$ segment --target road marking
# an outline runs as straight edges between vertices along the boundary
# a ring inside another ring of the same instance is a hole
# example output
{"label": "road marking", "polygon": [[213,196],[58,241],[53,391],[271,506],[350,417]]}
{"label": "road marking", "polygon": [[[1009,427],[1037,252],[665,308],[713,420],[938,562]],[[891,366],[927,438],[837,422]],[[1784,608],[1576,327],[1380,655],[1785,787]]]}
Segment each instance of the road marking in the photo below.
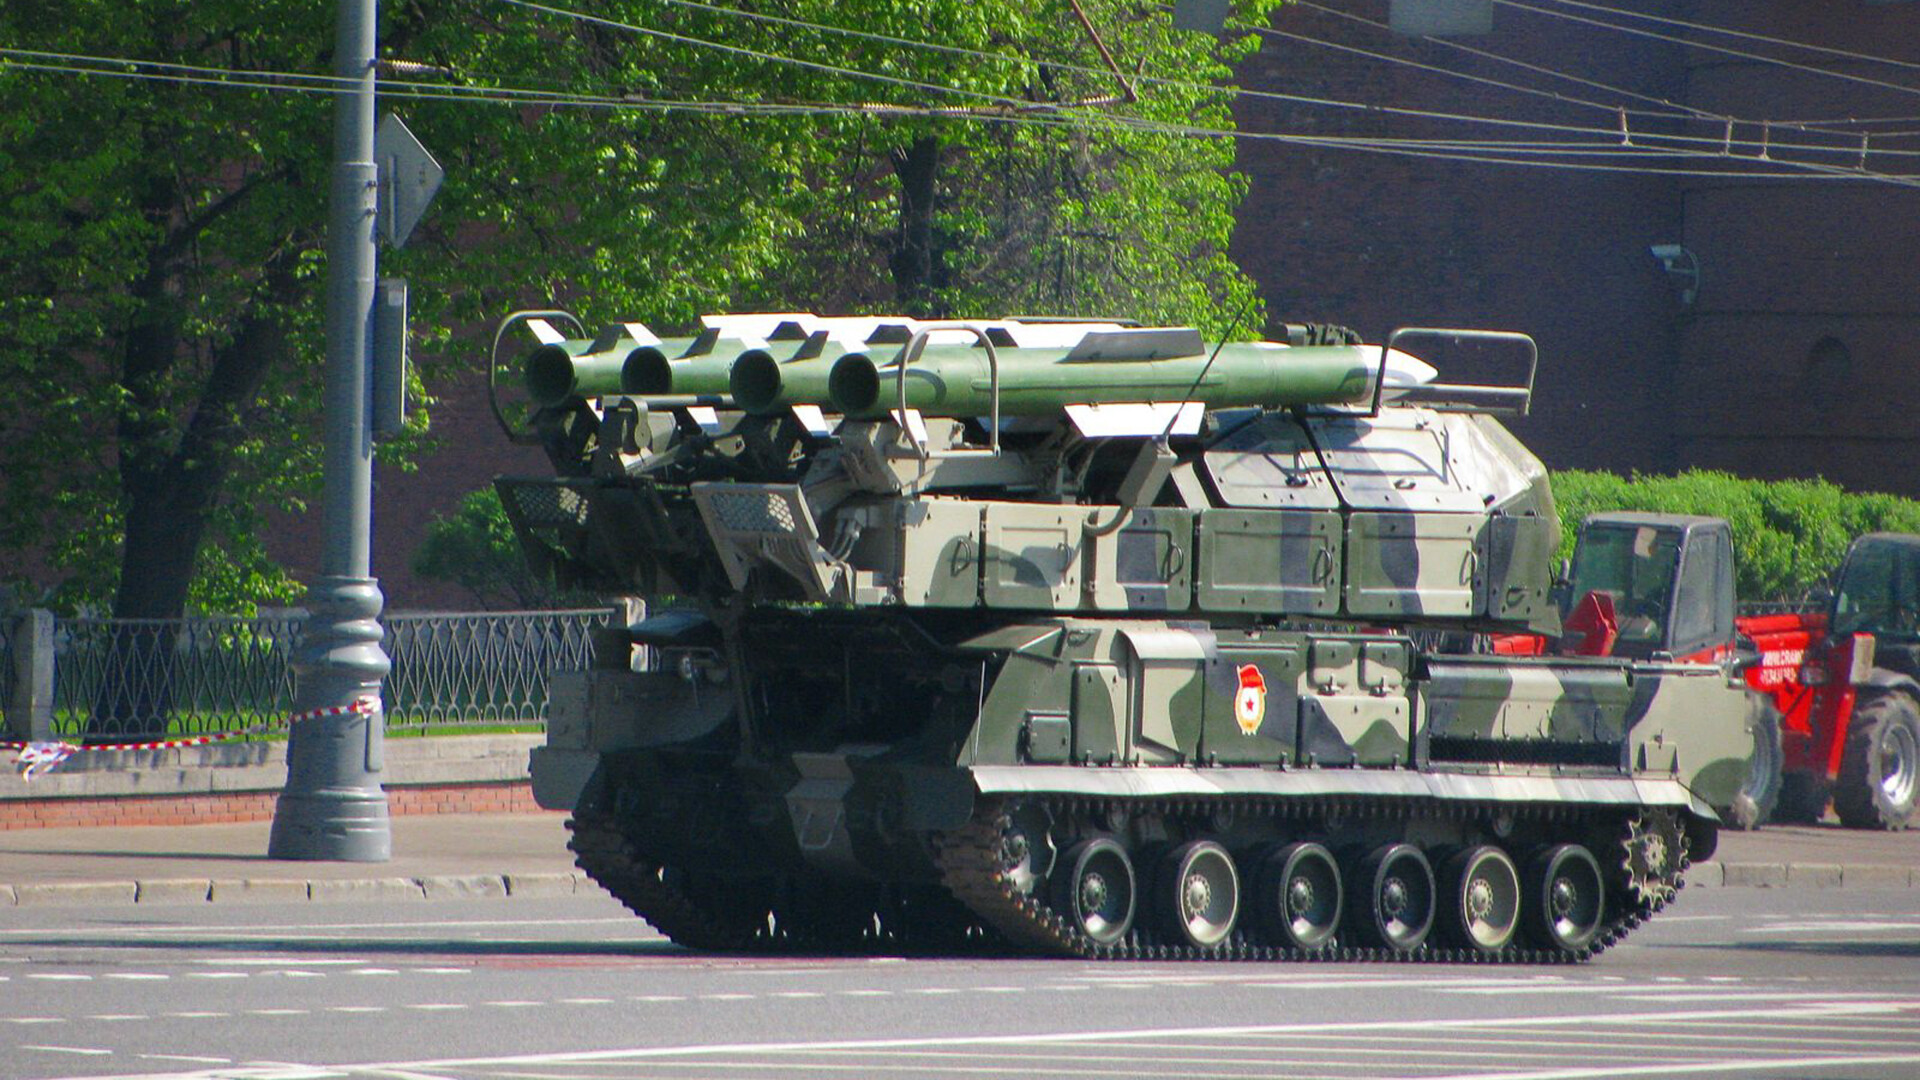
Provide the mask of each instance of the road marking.
{"label": "road marking", "polygon": [[215,980],[251,978],[251,973],[243,972],[232,972],[220,971],[218,972],[185,972],[185,977],[189,978]]}
{"label": "road marking", "polygon": [[101,977],[111,979],[135,981],[140,980],[168,980],[172,976],[156,973],[107,973]]}
{"label": "road marking", "polygon": [[[1764,1023],[1783,1020],[1805,1022],[1825,1031],[1834,1018],[1920,1013],[1920,1000],[1891,999],[1872,1002],[1838,1002],[1764,1008],[1641,1011],[1637,1012],[1485,1018],[1416,1019],[1365,1022],[1339,1021],[1288,1024],[1116,1029],[1013,1035],[927,1036],[909,1038],[680,1045],[483,1058],[454,1058],[361,1065],[353,1068],[369,1071],[392,1069],[417,1071],[464,1066],[547,1065],[843,1050],[1081,1045],[1091,1043],[1122,1043],[1128,1045],[1182,1038],[1214,1039],[1241,1038],[1280,1040],[1306,1035],[1407,1031],[1476,1033],[1548,1028],[1579,1028],[1590,1025],[1629,1026],[1640,1032],[1649,1026],[1683,1021]],[[1920,1063],[1920,1053],[1828,1059],[1832,1065]],[[1489,1080],[1555,1080],[1550,1076],[1524,1077],[1514,1074],[1489,1074]],[[1610,1075],[1607,1069],[1592,1069],[1564,1079]],[[1708,1070],[1662,1064],[1659,1068],[1695,1072]],[[1715,1071],[1734,1071],[1725,1064],[1715,1064]],[[1446,1080],[1477,1080],[1470,1076]]]}
{"label": "road marking", "polygon": [[836,992],[842,996],[870,997],[887,996],[892,996],[892,991],[873,989],[853,989]]}
{"label": "road marking", "polygon": [[66,1022],[66,1018],[58,1017],[11,1017],[4,1018],[5,1022],[25,1025],[36,1024],[56,1024]]}
{"label": "road marking", "polygon": [[79,973],[29,973],[25,977],[29,979],[49,981],[92,981],[93,976]]}
{"label": "road marking", "polygon": [[192,1063],[217,1064],[229,1064],[233,1059],[213,1057],[161,1054],[140,1054],[135,1056],[142,1059],[177,1061]]}
{"label": "road marking", "polygon": [[23,1050],[95,1056],[111,1055],[113,1051],[109,1049],[89,1048],[42,1045],[23,1044],[18,1048]]}
{"label": "road marking", "polygon": [[310,1010],[297,1008],[264,1008],[247,1010],[250,1015],[271,1016],[292,1016],[309,1014]]}
{"label": "road marking", "polygon": [[613,1000],[605,998],[563,998],[558,1000],[558,1004],[579,1005],[591,1005],[614,1004]]}
{"label": "road marking", "polygon": [[520,1008],[539,1007],[545,1005],[545,1002],[518,1000],[497,1000],[483,1003],[489,1006],[503,1008]]}
{"label": "road marking", "polygon": [[783,998],[795,999],[820,998],[825,996],[824,992],[806,991],[786,991],[784,992],[775,992],[771,996]]}
{"label": "road marking", "polygon": [[1628,1076],[1666,1076],[1702,1073],[1738,1073],[1790,1071],[1803,1074],[1809,1071],[1872,1065],[1920,1064],[1920,1053],[1815,1057],[1795,1057],[1771,1059],[1732,1059],[1686,1063],[1669,1062],[1643,1066],[1605,1066],[1527,1071],[1507,1071],[1426,1077],[1422,1080],[1591,1080]]}
{"label": "road marking", "polygon": [[392,969],[372,967],[354,969],[350,974],[361,975],[377,976],[384,975],[396,975],[400,973],[397,969]]}
{"label": "road marking", "polygon": [[1809,1002],[1851,1000],[1884,999],[1885,992],[1738,991],[1713,990],[1677,990],[1622,993],[1621,1000],[1680,1002],[1702,1002],[1751,1000],[1802,1001]]}
{"label": "road marking", "polygon": [[698,995],[700,1001],[737,1001],[754,999],[757,995],[746,993],[711,993]]}
{"label": "road marking", "polygon": [[85,1019],[105,1022],[120,1021],[146,1021],[152,1018],[143,1014],[90,1014]]}
{"label": "road marking", "polygon": [[386,1011],[385,1007],[359,1005],[328,1006],[325,1010],[331,1012],[356,1014],[365,1013],[377,1013]]}
{"label": "road marking", "polygon": [[[193,960],[194,963],[211,966],[244,966],[277,967],[285,965],[288,961],[286,957],[251,957],[247,958],[205,959]],[[340,959],[304,958],[299,961],[303,966],[349,966],[367,963],[360,959]]]}
{"label": "road marking", "polygon": [[1890,920],[1884,921],[1865,920],[1833,921],[1820,920],[1745,928],[1741,932],[1748,934],[1853,933],[1899,931],[1920,932],[1920,921],[1911,920],[1899,921]]}
{"label": "road marking", "polygon": [[687,1000],[685,996],[673,995],[636,995],[633,1000],[651,1003],[681,1002]]}
{"label": "road marking", "polygon": [[440,1011],[461,1010],[470,1007],[464,1003],[419,1003],[405,1006],[410,1009],[422,1011]]}
{"label": "road marking", "polygon": [[230,1016],[230,1013],[213,1011],[187,1011],[185,1012],[174,1012],[162,1014],[167,1017],[187,1019],[224,1018]]}

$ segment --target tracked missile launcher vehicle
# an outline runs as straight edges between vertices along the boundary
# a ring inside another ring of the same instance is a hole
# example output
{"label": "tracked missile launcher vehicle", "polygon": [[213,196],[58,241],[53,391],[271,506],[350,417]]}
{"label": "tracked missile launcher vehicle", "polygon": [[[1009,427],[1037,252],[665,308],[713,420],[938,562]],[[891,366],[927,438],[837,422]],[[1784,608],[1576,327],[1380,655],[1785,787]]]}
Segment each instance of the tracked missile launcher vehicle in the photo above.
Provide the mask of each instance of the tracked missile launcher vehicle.
{"label": "tracked missile launcher vehicle", "polygon": [[[1753,752],[1743,685],[1732,665],[1476,650],[1499,635],[1551,642],[1560,629],[1550,567],[1560,532],[1544,468],[1498,421],[1529,406],[1534,346],[1520,334],[1402,330],[1381,347],[1326,327],[1290,328],[1288,341],[1210,345],[1189,329],[1039,319],[937,325],[902,319],[714,315],[697,335],[666,341],[631,323],[594,336],[553,312],[511,315],[495,336],[494,407],[514,438],[545,447],[555,474],[497,483],[527,555],[566,585],[650,598],[652,616],[602,635],[596,669],[553,678],[547,743],[531,761],[539,803],[571,811],[572,847],[589,876],[674,940],[698,949],[1003,949],[1095,957],[1585,959],[1668,902],[1690,860],[1708,854]],[[1448,383],[1415,352],[1512,349],[1525,379]],[[531,327],[544,343],[514,358],[522,380],[502,379],[501,345]],[[523,391],[529,419],[507,421]]]}

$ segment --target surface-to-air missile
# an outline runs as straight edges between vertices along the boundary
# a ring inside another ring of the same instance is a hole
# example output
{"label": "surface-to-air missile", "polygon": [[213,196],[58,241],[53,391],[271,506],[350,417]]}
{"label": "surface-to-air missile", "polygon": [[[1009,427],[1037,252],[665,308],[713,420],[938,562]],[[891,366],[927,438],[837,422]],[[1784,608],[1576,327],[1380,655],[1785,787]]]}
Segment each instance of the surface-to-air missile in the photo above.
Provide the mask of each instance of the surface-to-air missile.
{"label": "surface-to-air missile", "polygon": [[[1533,343],[1521,335],[1474,331],[1404,331],[1378,346],[1321,327],[1290,330],[1288,342],[1210,344],[1189,329],[1019,318],[961,325],[788,314],[708,317],[696,336],[662,343],[637,324],[545,352],[530,427],[558,475],[497,483],[529,557],[572,585],[673,600],[669,609],[602,635],[596,669],[553,677],[547,743],[532,759],[536,798],[572,812],[573,846],[586,873],[678,942],[721,949],[1008,948],[1092,956],[1585,959],[1662,907],[1742,791],[1754,745],[1740,681],[1711,664],[1479,650],[1492,634],[1552,642],[1560,627],[1550,570],[1560,533],[1545,470],[1499,421],[1529,408]],[[1517,382],[1442,382],[1430,360],[1510,349],[1527,375]]]}

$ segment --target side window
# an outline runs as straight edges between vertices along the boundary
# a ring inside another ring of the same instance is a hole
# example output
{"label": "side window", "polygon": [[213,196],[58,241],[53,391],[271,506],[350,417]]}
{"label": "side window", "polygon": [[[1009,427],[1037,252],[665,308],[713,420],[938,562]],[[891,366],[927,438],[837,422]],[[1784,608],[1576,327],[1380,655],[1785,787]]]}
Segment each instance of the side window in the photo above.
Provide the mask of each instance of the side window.
{"label": "side window", "polygon": [[1681,565],[1681,579],[1675,598],[1676,609],[1672,615],[1671,649],[1677,653],[1691,652],[1716,640],[1718,600],[1723,578],[1722,567],[1728,563],[1724,534],[1716,530],[1695,532],[1688,540]]}
{"label": "side window", "polygon": [[1714,641],[1731,641],[1734,635],[1737,598],[1735,590],[1735,566],[1730,531],[1716,533],[1718,547],[1720,553],[1716,586],[1716,602],[1714,608],[1716,619]]}

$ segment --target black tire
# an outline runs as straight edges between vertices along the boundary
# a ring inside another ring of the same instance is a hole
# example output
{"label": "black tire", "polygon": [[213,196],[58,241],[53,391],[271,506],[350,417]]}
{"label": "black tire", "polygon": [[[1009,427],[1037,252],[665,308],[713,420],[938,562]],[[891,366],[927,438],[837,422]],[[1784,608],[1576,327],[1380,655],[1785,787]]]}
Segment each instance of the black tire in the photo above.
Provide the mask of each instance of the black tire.
{"label": "black tire", "polygon": [[1316,842],[1296,842],[1279,849],[1262,860],[1254,895],[1254,909],[1258,920],[1269,940],[1311,953],[1334,946],[1343,911],[1343,888],[1337,862],[1329,850]]}
{"label": "black tire", "polygon": [[1749,692],[1748,727],[1754,737],[1754,749],[1746,776],[1731,805],[1721,812],[1727,826],[1742,830],[1752,830],[1769,820],[1774,812],[1782,791],[1784,756],[1782,741],[1782,717],[1767,695]]}
{"label": "black tire", "polygon": [[1136,911],[1136,877],[1131,858],[1125,848],[1112,838],[1096,837],[1078,842],[1056,866],[1053,879],[1055,907],[1074,929],[1099,946],[1112,946],[1123,940],[1131,929]]}
{"label": "black tire", "polygon": [[1509,855],[1497,846],[1484,845],[1457,852],[1442,864],[1440,875],[1439,931],[1449,943],[1485,954],[1498,953],[1512,941],[1519,929],[1523,890],[1521,872]]}
{"label": "black tire", "polygon": [[1783,778],[1780,797],[1769,820],[1778,824],[1816,824],[1824,817],[1830,798],[1830,791],[1824,778],[1811,773],[1788,773]]}
{"label": "black tire", "polygon": [[1356,938],[1365,945],[1411,953],[1423,943],[1434,925],[1437,892],[1431,864],[1416,845],[1395,842],[1378,848],[1359,861],[1344,889],[1349,901],[1349,918]]}
{"label": "black tire", "polygon": [[1896,691],[1885,691],[1863,696],[1854,711],[1833,796],[1834,808],[1842,823],[1849,828],[1899,830],[1913,826],[1920,814],[1915,795],[1920,792],[1920,709],[1909,695]]}
{"label": "black tire", "polygon": [[1154,883],[1163,929],[1170,939],[1203,950],[1215,950],[1225,945],[1232,934],[1241,908],[1240,874],[1228,850],[1212,840],[1193,840],[1176,847],[1161,859]]}
{"label": "black tire", "polygon": [[1580,954],[1596,940],[1604,920],[1606,891],[1598,862],[1587,848],[1572,843],[1543,849],[1530,859],[1524,878],[1525,896],[1522,902],[1523,925],[1529,938],[1541,947],[1568,954]]}

